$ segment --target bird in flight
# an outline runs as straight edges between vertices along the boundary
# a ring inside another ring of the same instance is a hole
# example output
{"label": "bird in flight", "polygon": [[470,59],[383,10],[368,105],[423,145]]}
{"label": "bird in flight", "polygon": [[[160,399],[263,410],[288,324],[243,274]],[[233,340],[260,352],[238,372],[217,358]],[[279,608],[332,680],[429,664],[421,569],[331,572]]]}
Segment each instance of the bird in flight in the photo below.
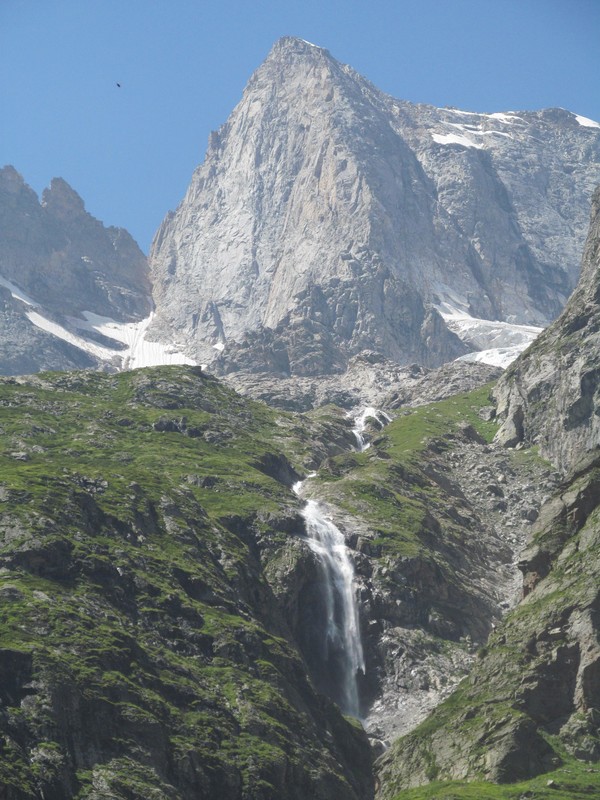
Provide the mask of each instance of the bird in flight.
{"label": "bird in flight", "polygon": [[121,84],[118,82],[116,82],[116,86],[119,88],[121,88]]}

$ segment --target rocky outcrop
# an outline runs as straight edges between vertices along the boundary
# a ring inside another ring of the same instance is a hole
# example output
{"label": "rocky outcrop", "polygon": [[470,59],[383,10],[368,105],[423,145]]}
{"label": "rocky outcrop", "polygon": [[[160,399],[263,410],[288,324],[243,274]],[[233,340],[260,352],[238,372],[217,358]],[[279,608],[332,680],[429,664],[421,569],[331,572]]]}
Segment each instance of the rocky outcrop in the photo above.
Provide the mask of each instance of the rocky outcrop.
{"label": "rocky outcrop", "polygon": [[393,797],[398,788],[420,785],[429,781],[484,778],[500,783],[513,782],[551,771],[562,763],[561,748],[577,758],[592,763],[600,758],[599,736],[600,732],[600,647],[598,607],[600,529],[598,519],[598,454],[585,460],[561,487],[554,500],[547,504],[534,528],[533,539],[519,565],[525,576],[525,598],[490,638],[470,674],[447,703],[439,707],[422,726],[398,742],[380,761],[381,798]]}
{"label": "rocky outcrop", "polygon": [[502,377],[495,392],[503,425],[496,439],[509,448],[538,444],[541,452],[559,467],[565,480],[541,508],[528,544],[518,564],[523,576],[523,599],[480,651],[477,665],[453,695],[432,714],[424,724],[397,742],[380,761],[381,798],[391,798],[399,789],[438,780],[471,780],[483,778],[498,782],[515,782],[558,768],[568,757],[595,763],[600,757],[600,627],[598,587],[600,583],[600,463],[597,420],[598,400],[598,360],[600,204],[600,189],[594,196],[591,226],[585,249],[580,283],[560,318]]}
{"label": "rocky outcrop", "polygon": [[[13,167],[7,166],[0,170],[0,301],[5,309],[1,319],[0,374],[14,374],[35,372],[41,369],[71,369],[98,365],[102,360],[89,348],[81,348],[69,331],[78,332],[69,322],[70,317],[80,318],[85,310],[121,322],[131,322],[149,316],[152,306],[146,259],[129,234],[121,228],[106,228],[86,211],[79,195],[62,179],[54,179],[40,200]],[[107,344],[101,335],[96,333],[91,344]],[[120,345],[114,342],[116,358]],[[63,332],[56,335],[58,325]],[[43,319],[36,316],[41,310]]]}
{"label": "rocky outcrop", "polygon": [[78,315],[87,310],[122,321],[129,321],[147,316],[151,307],[147,266],[145,258],[129,234],[121,228],[107,228],[85,211],[82,199],[63,179],[55,178],[40,200],[13,167],[6,167],[0,171],[0,275],[43,304],[46,309],[61,315]]}
{"label": "rocky outcrop", "polygon": [[321,375],[314,377],[292,376],[286,377],[246,370],[230,373],[223,379],[242,394],[261,400],[274,407],[292,411],[307,411],[326,404],[332,404],[348,410],[374,405],[380,407],[396,409],[404,405],[418,405],[446,398],[452,395],[470,391],[499,377],[503,370],[487,365],[458,360],[433,370],[416,364],[403,367],[369,350],[351,358],[344,373],[331,376]]}
{"label": "rocky outcrop", "polygon": [[92,356],[44,331],[32,323],[24,313],[23,303],[14,298],[10,290],[0,284],[0,374],[9,375],[27,374],[37,372],[42,369],[61,370],[96,367],[98,363]]}
{"label": "rocky outcrop", "polygon": [[562,471],[569,471],[585,451],[593,449],[600,444],[600,394],[599,390],[600,368],[600,188],[593,197],[590,229],[583,255],[581,279],[577,288],[559,319],[551,326],[507,372],[496,388],[498,414],[503,423],[498,440],[510,448],[524,443],[538,445],[541,454],[553,461]]}
{"label": "rocky outcrop", "polygon": [[544,326],[559,313],[576,281],[578,257],[585,233],[587,204],[599,175],[600,129],[561,109],[488,115],[413,105],[387,96],[320,47],[287,37],[277,42],[264,64],[256,71],[227,123],[211,137],[204,164],[197,169],[180,208],[167,216],[155,238],[150,258],[157,315],[152,333],[161,338],[174,334],[177,345],[224,373],[253,365],[257,371],[308,376],[344,372],[352,355],[371,349],[400,364],[415,362],[434,367],[468,350],[443,318],[457,311],[476,317]]}

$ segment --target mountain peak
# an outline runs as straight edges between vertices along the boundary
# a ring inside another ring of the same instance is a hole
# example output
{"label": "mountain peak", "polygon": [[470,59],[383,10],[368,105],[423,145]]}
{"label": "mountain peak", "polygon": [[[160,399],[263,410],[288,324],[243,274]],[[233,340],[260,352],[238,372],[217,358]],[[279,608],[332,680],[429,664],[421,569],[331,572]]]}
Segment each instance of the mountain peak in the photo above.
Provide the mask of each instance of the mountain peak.
{"label": "mountain peak", "polygon": [[260,82],[262,77],[278,82],[285,78],[295,71],[299,70],[303,73],[307,70],[326,65],[330,69],[340,65],[327,49],[318,46],[298,37],[284,36],[275,42],[266,58],[258,68],[249,82],[249,88],[256,81]]}
{"label": "mountain peak", "polygon": [[27,197],[29,204],[37,204],[38,200],[35,192],[25,181],[21,174],[11,165],[7,165],[0,169],[0,192],[5,195],[19,196],[22,198]]}
{"label": "mountain peak", "polygon": [[24,180],[20,173],[11,165],[6,165],[0,169],[0,182],[4,183],[17,184],[25,184]]}
{"label": "mountain peak", "polygon": [[[323,48],[289,35],[276,41],[264,63],[253,73],[241,100],[219,132],[211,137],[205,163],[197,169],[185,200],[162,227],[151,252],[156,308],[154,332],[180,331],[178,343],[201,363],[219,358],[223,369],[238,368],[260,350],[264,370],[304,375],[343,370],[349,358],[368,348],[402,364],[416,361],[433,367],[472,348],[487,350],[486,341],[460,341],[472,319],[486,332],[494,321],[540,328],[559,313],[573,284],[587,217],[587,197],[600,175],[595,166],[596,130],[575,125],[569,115],[543,125],[534,115],[482,115],[418,106],[387,96]],[[538,220],[543,217],[553,239],[541,240]],[[584,139],[591,157],[586,164],[577,157]],[[514,160],[523,165],[515,179]]]}
{"label": "mountain peak", "polygon": [[45,189],[42,195],[42,206],[57,215],[62,216],[85,213],[85,208],[83,200],[75,190],[62,178],[53,178],[49,187]]}
{"label": "mountain peak", "polygon": [[274,43],[270,55],[278,55],[283,53],[287,53],[303,55],[323,55],[331,58],[329,51],[310,42],[301,38],[293,36],[283,36]]}

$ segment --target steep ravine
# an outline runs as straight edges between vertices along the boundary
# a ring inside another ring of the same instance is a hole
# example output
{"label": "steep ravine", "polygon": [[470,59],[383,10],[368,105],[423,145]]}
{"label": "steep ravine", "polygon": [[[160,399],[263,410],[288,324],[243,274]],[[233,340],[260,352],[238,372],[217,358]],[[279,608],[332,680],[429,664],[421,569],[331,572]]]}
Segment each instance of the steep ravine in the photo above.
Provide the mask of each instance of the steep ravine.
{"label": "steep ravine", "polygon": [[[305,494],[318,499],[354,551],[366,662],[366,672],[360,683],[364,723],[377,747],[412,728],[449,693],[470,666],[475,652],[509,607],[514,605],[520,594],[521,582],[516,563],[542,499],[552,490],[556,478],[545,464],[526,452],[507,453],[505,449],[487,442],[465,420],[487,396],[481,390],[471,406],[460,407],[460,400],[419,409],[404,408],[401,415],[381,432],[381,423],[372,417],[368,436],[373,445],[361,452],[342,454],[326,462],[306,485]],[[301,578],[300,585],[281,599],[286,606],[291,602],[303,626],[310,629],[319,620],[306,612],[315,605]],[[415,432],[441,433],[415,442]],[[474,415],[490,433],[496,426]]]}
{"label": "steep ravine", "polygon": [[[429,406],[401,409],[384,429],[376,419],[366,419],[370,446],[359,452],[351,421],[341,409],[324,407],[305,415],[291,415],[243,398],[196,368],[164,368],[113,375],[84,373],[0,380],[3,437],[0,455],[0,665],[2,681],[0,784],[8,800],[64,800],[68,798],[171,799],[296,800],[367,800],[373,793],[372,750],[360,725],[345,717],[322,692],[324,664],[308,658],[313,632],[323,628],[322,570],[307,541],[301,501],[290,487],[317,468],[307,487],[344,537],[355,572],[357,613],[366,668],[357,677],[358,705],[377,752],[401,729],[415,725],[426,707],[444,695],[502,613],[507,594],[489,572],[508,569],[514,553],[492,528],[493,513],[478,514],[476,485],[466,466],[487,451],[499,485],[525,496],[521,474],[510,453],[495,454],[486,443],[496,426],[479,415],[488,402],[489,388]],[[455,458],[455,475],[445,474]],[[501,502],[494,490],[488,502]]]}

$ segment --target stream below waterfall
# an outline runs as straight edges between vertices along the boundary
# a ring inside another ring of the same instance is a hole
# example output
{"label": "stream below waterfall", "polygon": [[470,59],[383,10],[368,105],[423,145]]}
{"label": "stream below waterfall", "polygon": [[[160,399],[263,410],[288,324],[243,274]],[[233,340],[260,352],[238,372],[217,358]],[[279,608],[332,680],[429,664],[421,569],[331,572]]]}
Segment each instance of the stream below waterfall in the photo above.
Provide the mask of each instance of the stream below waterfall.
{"label": "stream below waterfall", "polygon": [[[332,670],[332,681],[336,686],[336,700],[344,713],[360,719],[361,714],[359,684],[360,679],[365,673],[365,660],[361,635],[354,564],[343,533],[334,523],[318,500],[308,499],[301,512],[305,523],[307,545],[318,558],[322,579],[322,592],[326,618],[323,627],[322,657],[324,668]],[[354,423],[353,430],[357,444],[356,449],[362,452],[370,446],[364,436],[368,418],[375,418],[382,426],[391,420],[385,413],[370,407],[352,418]],[[305,484],[317,473],[312,473],[291,488],[301,498]]]}

